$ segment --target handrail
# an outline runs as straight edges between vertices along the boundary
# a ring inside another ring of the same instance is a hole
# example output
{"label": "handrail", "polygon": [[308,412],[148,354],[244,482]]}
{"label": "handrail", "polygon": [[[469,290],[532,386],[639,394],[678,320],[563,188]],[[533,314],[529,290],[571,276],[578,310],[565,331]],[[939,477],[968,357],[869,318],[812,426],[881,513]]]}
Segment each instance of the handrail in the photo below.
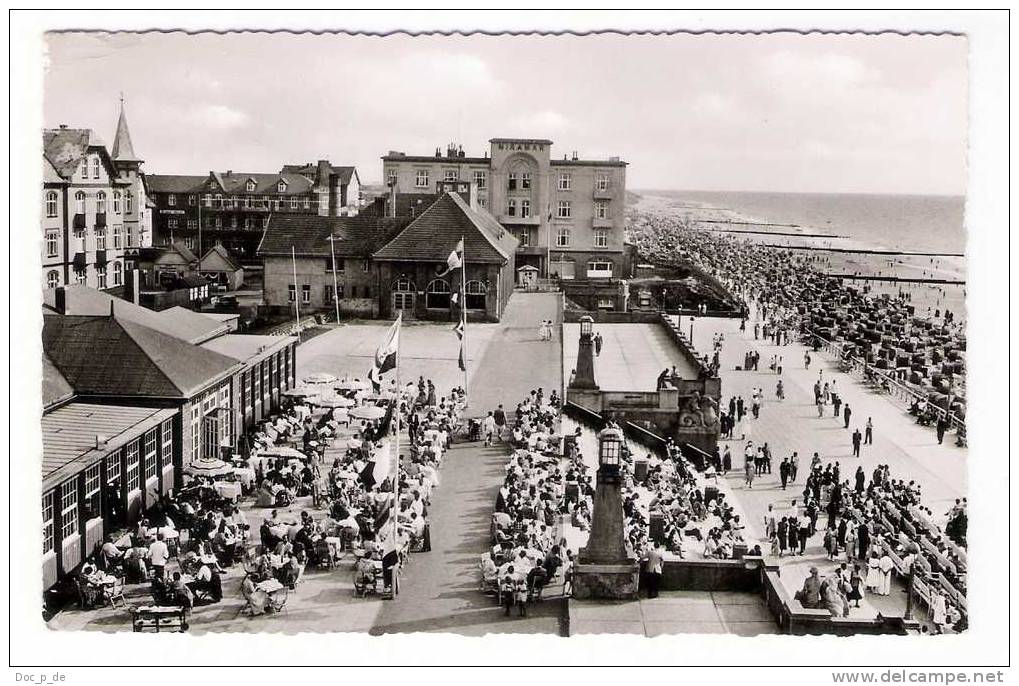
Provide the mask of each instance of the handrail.
{"label": "handrail", "polygon": [[[889,384],[906,399],[912,399],[918,401],[927,401],[926,397],[902,384],[890,375],[859,358],[843,353],[844,345],[827,339],[811,329],[807,329],[808,335],[823,343],[825,351],[835,355],[838,359],[847,361],[851,366],[852,371],[869,369],[873,373]],[[965,421],[958,417],[955,413],[941,408],[928,402],[928,409],[934,412],[937,416],[946,418],[952,426],[958,430],[965,432]]]}

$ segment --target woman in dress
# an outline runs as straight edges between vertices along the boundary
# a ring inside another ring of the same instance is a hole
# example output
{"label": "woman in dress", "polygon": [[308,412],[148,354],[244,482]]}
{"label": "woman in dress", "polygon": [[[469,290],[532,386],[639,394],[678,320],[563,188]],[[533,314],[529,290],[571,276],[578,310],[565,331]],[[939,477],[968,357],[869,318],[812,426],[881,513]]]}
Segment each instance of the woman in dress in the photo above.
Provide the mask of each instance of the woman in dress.
{"label": "woman in dress", "polygon": [[873,592],[877,592],[881,584],[881,573],[878,555],[876,551],[871,553],[867,563],[868,569],[865,586]]}
{"label": "woman in dress", "polygon": [[860,602],[863,598],[863,594],[864,578],[863,580],[860,564],[855,564],[850,576],[849,583],[850,591],[849,589],[848,600],[855,603],[855,607],[860,608]]}
{"label": "woman in dress", "polygon": [[879,560],[879,566],[881,574],[881,585],[878,592],[881,595],[890,595],[891,589],[891,580],[894,563],[886,552]]}

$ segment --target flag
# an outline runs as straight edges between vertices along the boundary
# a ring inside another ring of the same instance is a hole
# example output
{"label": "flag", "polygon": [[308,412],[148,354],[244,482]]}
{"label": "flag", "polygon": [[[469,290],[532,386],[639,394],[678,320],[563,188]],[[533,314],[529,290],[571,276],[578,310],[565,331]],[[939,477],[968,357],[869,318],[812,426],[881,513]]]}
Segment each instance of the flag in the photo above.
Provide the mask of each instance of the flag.
{"label": "flag", "polygon": [[391,469],[388,443],[374,453],[372,460],[362,470],[359,476],[366,489],[370,490],[374,485],[384,483],[391,475]]}
{"label": "flag", "polygon": [[368,375],[376,393],[381,392],[381,374],[395,368],[399,346],[399,338],[402,321],[402,310],[389,330],[383,344],[377,348],[373,362],[373,366]]}
{"label": "flag", "polygon": [[459,359],[459,369],[462,371],[466,371],[464,342],[465,322],[464,317],[461,317],[454,329],[454,331],[457,335],[460,342]]}
{"label": "flag", "polygon": [[447,269],[437,276],[444,276],[450,273],[450,272],[463,266],[463,261],[464,245],[462,237],[454,249],[447,258]]}
{"label": "flag", "polygon": [[375,431],[365,431],[365,439],[372,442],[381,440],[389,435],[396,400],[395,398],[389,402],[386,413],[378,427]]}

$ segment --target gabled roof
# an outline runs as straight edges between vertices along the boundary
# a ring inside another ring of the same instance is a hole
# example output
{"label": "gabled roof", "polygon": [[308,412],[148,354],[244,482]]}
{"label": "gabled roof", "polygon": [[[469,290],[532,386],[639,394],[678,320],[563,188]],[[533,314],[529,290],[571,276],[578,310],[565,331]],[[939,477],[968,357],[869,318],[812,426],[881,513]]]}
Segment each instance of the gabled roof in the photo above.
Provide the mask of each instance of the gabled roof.
{"label": "gabled roof", "polygon": [[111,176],[115,177],[116,173],[105,145],[96,133],[90,129],[81,129],[60,128],[43,130],[43,155],[52,165],[57,173],[64,179],[70,179],[78,168],[82,159],[90,149],[97,149],[104,161]]}
{"label": "gabled roof", "polygon": [[[385,243],[409,223],[410,218],[392,219],[370,214],[362,214],[352,217],[333,217],[313,215],[272,214],[257,252],[261,256],[289,256],[293,253],[298,256],[329,258],[334,249],[336,257],[368,258],[381,245]],[[335,236],[335,247],[330,247],[329,235]]]}
{"label": "gabled roof", "polygon": [[196,262],[198,259],[197,255],[182,241],[175,241],[170,248],[175,251],[189,263]]}
{"label": "gabled roof", "polygon": [[349,184],[352,178],[357,177],[356,167],[350,166],[336,166],[332,165],[323,159],[317,163],[295,164],[284,165],[280,173],[285,174],[300,174],[318,185],[322,184],[322,177],[327,173],[331,175],[337,175],[341,184],[345,185]]}
{"label": "gabled roof", "polygon": [[150,193],[185,193],[192,192],[197,193],[200,189],[201,185],[207,180],[208,176],[186,175],[164,175],[146,174],[145,178],[148,189]]}
{"label": "gabled roof", "polygon": [[73,397],[75,391],[67,380],[44,351],[42,357],[42,395],[43,407],[46,408]]}
{"label": "gabled roof", "polygon": [[458,193],[445,193],[434,203],[374,255],[376,260],[419,261],[445,261],[460,239],[464,238],[464,250],[467,262],[505,263],[514,254],[518,242],[498,221],[484,210],[471,208]]}
{"label": "gabled roof", "polygon": [[235,360],[133,322],[111,316],[70,316],[44,316],[43,347],[56,366],[79,395],[178,398],[188,398],[232,371],[236,365]]}
{"label": "gabled roof", "polygon": [[49,160],[44,155],[43,160],[43,183],[65,183],[65,181],[60,175]]}
{"label": "gabled roof", "polygon": [[229,271],[236,271],[241,269],[241,265],[230,255],[228,250],[221,244],[216,243],[201,257],[201,271],[211,271],[206,263],[211,257],[218,257],[224,264]]}
{"label": "gabled roof", "polygon": [[[63,286],[65,315],[109,316],[112,307],[117,318],[132,321],[192,344],[197,344],[211,339],[228,331],[228,326],[185,308],[175,307],[157,312],[97,290],[77,285]],[[56,311],[56,289],[48,289],[43,293],[44,303],[48,313],[61,314]]]}

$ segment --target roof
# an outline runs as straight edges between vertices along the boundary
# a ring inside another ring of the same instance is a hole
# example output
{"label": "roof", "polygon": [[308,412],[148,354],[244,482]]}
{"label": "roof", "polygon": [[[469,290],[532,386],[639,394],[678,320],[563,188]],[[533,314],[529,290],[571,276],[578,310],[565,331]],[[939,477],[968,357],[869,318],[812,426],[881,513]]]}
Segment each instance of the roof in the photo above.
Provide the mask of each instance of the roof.
{"label": "roof", "polygon": [[[229,327],[203,315],[181,307],[175,307],[157,312],[133,303],[81,285],[63,286],[64,300],[64,311],[57,314],[76,315],[109,316],[112,302],[116,318],[132,321],[180,339],[191,344],[198,344],[228,331]],[[56,312],[56,289],[47,289],[43,295],[44,303],[51,312]]]}
{"label": "roof", "polygon": [[73,388],[67,380],[44,351],[42,357],[42,399],[44,408],[48,407],[73,397],[74,392]]}
{"label": "roof", "polygon": [[179,254],[189,263],[195,262],[198,260],[198,256],[182,241],[177,241],[172,244],[171,248]]}
{"label": "roof", "polygon": [[516,252],[517,240],[498,221],[484,210],[471,208],[458,193],[445,193],[402,231],[375,254],[376,260],[421,261],[445,261],[462,236],[467,262],[478,262],[505,263]]}
{"label": "roof", "polygon": [[208,176],[182,175],[162,175],[146,174],[145,177],[147,186],[150,193],[178,193],[197,192],[202,184],[207,180]]}
{"label": "roof", "polygon": [[[441,197],[435,193],[396,193],[396,217],[411,219],[419,215]],[[377,197],[370,203],[360,209],[359,215],[384,216],[390,199],[389,194],[386,193]]]}
{"label": "roof", "polygon": [[489,139],[489,143],[512,143],[535,144],[553,145],[553,141],[546,139],[515,138],[514,138],[493,138]]}
{"label": "roof", "polygon": [[357,177],[356,168],[352,166],[335,166],[330,164],[326,161],[321,161],[318,163],[294,164],[284,165],[281,171],[283,173],[291,173],[300,174],[315,182],[323,171],[327,171],[331,174],[337,175],[341,184],[348,185],[353,177]]}
{"label": "roof", "polygon": [[[74,402],[47,413],[41,419],[43,445],[42,476],[44,480],[44,491],[68,479],[96,462],[104,456],[122,447],[177,413],[176,409],[154,408]],[[101,438],[105,442],[97,447],[97,443]]]}
{"label": "roof", "polygon": [[[300,256],[329,258],[333,253],[338,257],[366,258],[409,223],[410,217],[392,219],[372,214],[361,213],[352,217],[332,217],[317,215],[294,215],[277,213],[270,216],[269,224],[265,231],[257,253],[261,256],[289,256],[293,254]],[[335,244],[331,246],[328,239],[331,235],[336,237]]]}
{"label": "roof", "polygon": [[44,316],[43,348],[78,395],[139,397],[188,398],[231,371],[236,365],[233,359],[128,320],[109,316]]}
{"label": "roof", "polygon": [[65,181],[60,175],[50,161],[44,155],[43,160],[43,183],[65,183]]}
{"label": "roof", "polygon": [[[216,243],[202,256],[201,261],[203,263],[211,257],[218,256],[225,264],[228,270],[232,271],[236,271],[242,268],[240,264],[232,257],[223,245]],[[201,271],[211,271],[206,264],[201,264]]]}
{"label": "roof", "polygon": [[560,160],[552,159],[549,166],[594,166],[603,167],[608,166],[613,167],[625,167],[629,163],[619,160],[585,160],[581,159],[573,160],[574,159]]}
{"label": "roof", "polygon": [[116,131],[113,147],[111,151],[112,158],[117,161],[134,162],[139,162],[141,161],[134,152],[123,105],[121,101],[121,108]]}
{"label": "roof", "polygon": [[281,336],[238,334],[228,334],[202,344],[202,348],[218,353],[242,362],[255,362],[297,342],[297,338],[292,336]]}
{"label": "roof", "polygon": [[439,163],[452,165],[461,164],[480,164],[489,165],[492,161],[487,157],[449,157],[445,156],[425,155],[418,156],[412,155],[399,154],[395,155],[386,155],[381,157],[382,161],[401,162],[428,163]]}
{"label": "roof", "polygon": [[71,178],[79,166],[81,159],[90,148],[100,148],[102,155],[112,170],[112,163],[101,139],[90,129],[81,129],[60,128],[43,130],[43,155],[51,164],[60,177],[67,179]]}

